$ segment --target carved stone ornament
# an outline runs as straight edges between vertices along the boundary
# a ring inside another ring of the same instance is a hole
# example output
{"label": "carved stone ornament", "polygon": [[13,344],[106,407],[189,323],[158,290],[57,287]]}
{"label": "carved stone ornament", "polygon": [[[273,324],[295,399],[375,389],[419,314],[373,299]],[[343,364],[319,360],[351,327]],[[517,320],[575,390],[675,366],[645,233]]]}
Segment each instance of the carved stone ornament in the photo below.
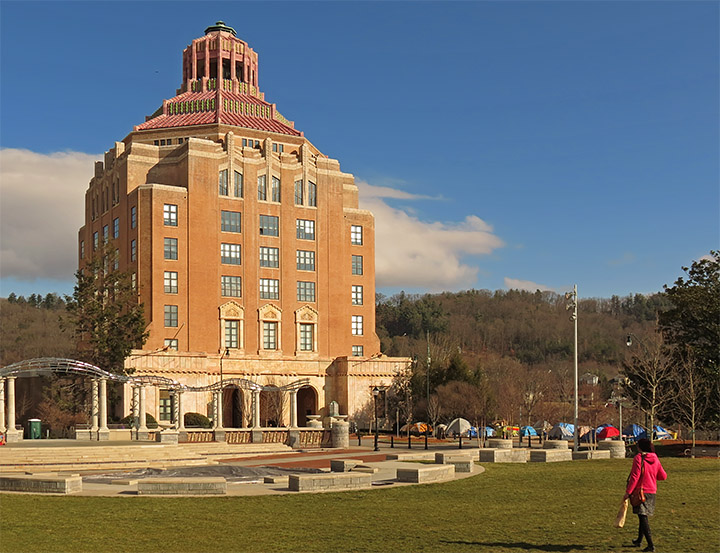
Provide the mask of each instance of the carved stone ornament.
{"label": "carved stone ornament", "polygon": [[318,312],[309,306],[304,306],[295,312],[296,321],[318,322]]}
{"label": "carved stone ornament", "polygon": [[281,319],[281,310],[273,304],[267,304],[259,308],[258,313],[260,320],[277,320]]}
{"label": "carved stone ornament", "polygon": [[244,317],[244,308],[240,305],[234,301],[230,301],[220,306],[220,318],[243,319]]}

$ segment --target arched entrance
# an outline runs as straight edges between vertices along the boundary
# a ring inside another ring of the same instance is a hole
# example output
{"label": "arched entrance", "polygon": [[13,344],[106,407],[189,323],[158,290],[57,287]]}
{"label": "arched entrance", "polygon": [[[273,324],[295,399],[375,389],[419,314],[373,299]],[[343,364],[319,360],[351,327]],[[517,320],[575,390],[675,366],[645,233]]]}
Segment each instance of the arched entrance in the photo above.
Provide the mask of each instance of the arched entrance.
{"label": "arched entrance", "polygon": [[282,425],[283,421],[284,405],[286,398],[286,394],[282,391],[273,386],[268,386],[260,392],[260,425],[263,427],[276,427]]}
{"label": "arched entrance", "polygon": [[226,386],[223,391],[223,426],[227,428],[241,428],[243,425],[243,391],[237,386]]}
{"label": "arched entrance", "polygon": [[317,414],[317,393],[313,387],[307,385],[300,388],[297,393],[297,425],[303,427],[307,426],[308,420],[307,415]]}

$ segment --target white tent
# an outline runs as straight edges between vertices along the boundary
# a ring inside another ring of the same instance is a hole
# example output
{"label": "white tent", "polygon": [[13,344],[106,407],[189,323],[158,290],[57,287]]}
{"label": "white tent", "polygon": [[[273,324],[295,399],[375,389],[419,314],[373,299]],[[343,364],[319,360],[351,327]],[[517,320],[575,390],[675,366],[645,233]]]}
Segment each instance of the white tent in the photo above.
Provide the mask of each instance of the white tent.
{"label": "white tent", "polygon": [[449,423],[445,431],[447,436],[455,436],[460,435],[464,437],[468,437],[471,426],[470,422],[463,418],[457,418]]}

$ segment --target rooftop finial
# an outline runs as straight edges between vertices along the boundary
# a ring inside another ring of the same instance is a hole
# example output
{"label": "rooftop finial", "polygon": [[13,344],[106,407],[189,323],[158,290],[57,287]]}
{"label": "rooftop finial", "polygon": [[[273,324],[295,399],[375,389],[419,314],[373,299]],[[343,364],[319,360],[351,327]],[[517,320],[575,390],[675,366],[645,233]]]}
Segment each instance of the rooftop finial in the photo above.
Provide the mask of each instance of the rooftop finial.
{"label": "rooftop finial", "polygon": [[210,26],[205,29],[205,34],[209,34],[211,32],[217,31],[228,32],[235,36],[236,36],[236,31],[231,27],[225,25],[224,21],[217,21],[215,25]]}

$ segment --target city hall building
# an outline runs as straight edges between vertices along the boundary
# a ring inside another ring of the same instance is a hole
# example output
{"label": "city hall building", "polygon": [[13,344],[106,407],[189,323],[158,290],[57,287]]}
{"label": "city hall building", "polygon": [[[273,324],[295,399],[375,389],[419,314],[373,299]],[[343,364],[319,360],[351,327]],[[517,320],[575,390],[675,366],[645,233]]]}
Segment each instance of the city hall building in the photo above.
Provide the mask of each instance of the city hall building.
{"label": "city hall building", "polygon": [[[148,342],[125,361],[135,377],[146,375],[167,379],[196,390],[222,381],[218,411],[210,391],[185,394],[183,410],[218,416],[223,427],[272,426],[302,426],[327,417],[329,408],[367,423],[372,414],[373,388],[389,386],[396,375],[408,369],[409,359],[383,357],[375,330],[374,215],[358,207],[358,189],[351,174],[342,172],[339,162],[326,156],[268,102],[259,87],[258,55],[223,22],[218,22],[183,50],[182,81],[178,91],[98,162],[85,197],[85,223],[79,232],[79,254],[81,267],[103,241],[113,244],[118,257],[117,269],[130,273],[144,307],[149,333]],[[173,419],[172,391],[160,385],[145,390],[144,408],[162,422]],[[293,398],[277,407],[265,393],[269,387],[293,387]],[[114,415],[123,417],[132,411],[133,392],[127,385]],[[264,387],[257,397],[249,391],[255,385]]]}

